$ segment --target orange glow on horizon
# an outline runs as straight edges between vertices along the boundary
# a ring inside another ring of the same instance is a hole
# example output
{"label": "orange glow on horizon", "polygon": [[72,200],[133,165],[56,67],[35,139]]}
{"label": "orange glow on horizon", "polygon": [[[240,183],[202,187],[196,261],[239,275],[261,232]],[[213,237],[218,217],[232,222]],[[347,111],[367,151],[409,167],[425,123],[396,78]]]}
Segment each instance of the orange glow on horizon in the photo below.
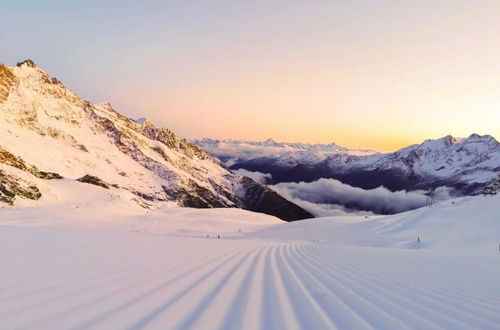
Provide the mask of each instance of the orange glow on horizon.
{"label": "orange glow on horizon", "polygon": [[[111,102],[118,111],[130,117],[144,117],[187,138],[240,138],[259,140],[270,138],[285,142],[335,143],[347,147],[390,151],[431,138],[438,138],[448,135],[463,137],[473,133],[500,136],[500,45],[498,41],[500,1],[450,1],[316,1],[168,2],[138,2],[133,7],[111,3],[91,7],[75,1],[57,5],[39,4],[41,11],[26,11],[22,2],[12,2],[12,7],[20,7],[4,17],[13,28],[5,29],[2,41],[4,48],[2,61],[12,64],[28,56],[83,97],[94,102]],[[62,17],[71,21],[71,29],[63,29]],[[68,17],[67,12],[79,13]]]}

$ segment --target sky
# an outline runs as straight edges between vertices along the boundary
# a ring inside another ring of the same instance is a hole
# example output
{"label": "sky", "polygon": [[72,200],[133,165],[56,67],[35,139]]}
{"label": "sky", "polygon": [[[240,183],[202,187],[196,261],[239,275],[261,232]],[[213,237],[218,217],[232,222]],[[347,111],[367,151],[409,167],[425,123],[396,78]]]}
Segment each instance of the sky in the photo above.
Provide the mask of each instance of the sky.
{"label": "sky", "polygon": [[0,62],[10,66],[28,57],[84,98],[97,103],[109,101],[116,110],[132,118],[146,117],[157,125],[167,127],[184,137],[239,138],[258,140],[270,138],[285,142],[335,143],[348,147],[389,151],[428,139],[451,135],[461,137],[476,133],[500,136],[500,1],[440,0],[339,0],[167,1],[110,1],[10,1],[0,0]]}

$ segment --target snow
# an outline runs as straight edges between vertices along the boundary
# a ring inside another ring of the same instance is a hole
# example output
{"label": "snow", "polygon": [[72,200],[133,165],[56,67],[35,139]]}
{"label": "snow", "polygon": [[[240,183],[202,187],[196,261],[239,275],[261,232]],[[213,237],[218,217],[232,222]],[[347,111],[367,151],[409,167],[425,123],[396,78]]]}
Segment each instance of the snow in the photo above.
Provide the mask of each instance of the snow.
{"label": "snow", "polygon": [[229,166],[254,160],[255,164],[276,166],[284,168],[292,168],[299,165],[319,166],[323,168],[325,164],[335,173],[344,173],[358,169],[368,171],[394,169],[399,170],[410,175],[415,175],[432,180],[447,180],[451,182],[484,184],[496,176],[500,162],[500,144],[493,136],[473,134],[467,138],[457,138],[450,136],[432,140],[427,140],[420,144],[415,144],[391,153],[379,153],[368,150],[349,149],[333,144],[304,144],[298,143],[256,142],[240,140],[224,140],[202,139],[193,141],[210,153],[224,161]]}
{"label": "snow", "polygon": [[54,190],[61,202],[0,208],[0,258],[3,262],[0,274],[0,327],[4,329],[326,329],[439,329],[498,329],[500,322],[499,249],[500,215],[500,196],[462,198],[391,216],[347,216],[322,218],[286,223],[272,217],[236,209],[197,210],[166,205],[147,211],[127,201],[130,196],[121,190],[106,190],[89,185],[74,198],[70,194],[78,186],[70,180],[62,180]]}
{"label": "snow", "polygon": [[483,183],[488,181],[495,177],[500,163],[500,144],[494,137],[487,135],[481,136],[473,134],[467,138],[455,138],[451,136],[447,136],[443,138],[434,140],[426,140],[422,144],[410,146],[402,149],[379,160],[377,165],[388,166],[396,159],[412,158],[412,154],[416,156],[415,162],[412,166],[415,173],[424,176],[430,176],[442,178],[449,178],[457,175],[462,182],[472,182]]}
{"label": "snow", "polygon": [[[369,215],[329,217],[286,223],[276,218],[238,209],[193,209],[177,207],[175,201],[152,203],[145,208],[133,191],[137,190],[156,196],[163,195],[162,185],[174,184],[122,152],[97,125],[99,119],[109,119],[151,160],[173,176],[180,186],[192,179],[208,189],[215,189],[205,181],[208,177],[222,187],[238,190],[237,178],[212,159],[193,159],[144,135],[139,129],[150,124],[146,121],[139,125],[122,118],[107,104],[92,105],[93,117],[87,115],[84,101],[60,84],[47,83],[48,76],[39,68],[24,65],[12,68],[20,83],[2,105],[0,141],[10,151],[41,170],[57,172],[66,178],[59,180],[43,180],[11,166],[0,164],[0,170],[35,184],[43,194],[39,201],[16,199],[14,207],[0,207],[0,329],[171,329],[257,329],[323,329],[408,328],[491,329],[500,328],[499,244],[500,220],[500,196],[463,198],[441,202],[430,208],[423,208],[387,217]],[[466,174],[469,181],[488,180],[499,163],[498,143],[493,138],[474,135],[466,139],[443,138],[401,150],[399,156],[409,157],[415,152],[421,157],[414,169],[426,173],[451,160],[440,175],[449,176],[464,168],[476,170]],[[335,145],[284,144],[269,140],[263,142],[223,141],[228,150],[243,150],[241,156],[276,155],[284,162],[353,161],[366,166],[390,166],[393,156],[380,154],[363,157],[355,156],[371,152],[349,150]],[[105,189],[73,180],[86,174],[94,174],[109,183],[117,183],[122,188]],[[260,173],[260,179],[270,178],[268,174]]]}
{"label": "snow", "polygon": [[[70,179],[76,179],[86,175],[93,175],[107,183],[117,185],[123,190],[134,192],[151,200],[165,200],[176,201],[177,192],[193,193],[195,186],[210,192],[219,205],[242,206],[242,195],[236,195],[234,190],[241,185],[241,177],[234,175],[221,165],[219,161],[206,154],[197,147],[190,145],[166,129],[158,129],[145,120],[132,121],[116,112],[109,103],[93,104],[85,101],[60,83],[54,84],[48,75],[40,67],[24,65],[9,68],[19,82],[10,91],[7,99],[0,104],[0,147],[20,158],[29,166],[36,166],[39,170],[53,172]],[[146,129],[160,131],[166,135],[165,142],[146,134]],[[39,188],[47,185],[42,181],[27,176],[29,182],[33,181]],[[46,187],[44,193],[53,196],[52,187]],[[9,174],[16,169],[3,166],[2,169]],[[52,202],[58,203],[57,198]]]}
{"label": "snow", "polygon": [[347,155],[372,155],[377,153],[372,150],[352,149],[344,148],[334,143],[328,144],[290,143],[280,143],[270,139],[263,141],[233,140],[231,139],[219,140],[204,138],[206,139],[196,139],[192,142],[197,144],[213,155],[221,159],[224,159],[227,166],[233,165],[234,163],[262,157],[273,157],[285,159],[290,159],[294,162],[316,163],[326,159],[328,156],[340,154]]}

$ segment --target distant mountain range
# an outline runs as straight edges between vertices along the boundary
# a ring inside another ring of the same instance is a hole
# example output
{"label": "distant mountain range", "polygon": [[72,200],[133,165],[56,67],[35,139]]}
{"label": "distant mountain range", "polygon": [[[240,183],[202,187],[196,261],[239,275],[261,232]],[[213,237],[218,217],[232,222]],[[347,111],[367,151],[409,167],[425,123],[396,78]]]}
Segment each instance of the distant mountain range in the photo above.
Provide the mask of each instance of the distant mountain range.
{"label": "distant mountain range", "polygon": [[364,155],[371,155],[378,152],[372,150],[350,149],[342,147],[334,143],[328,144],[287,143],[280,143],[270,139],[263,141],[235,140],[231,139],[219,140],[207,138],[203,139],[193,139],[192,142],[202,147],[208,152],[223,161],[228,166],[259,158],[287,158],[291,161],[290,165],[303,164],[311,164],[316,163],[332,155],[343,154],[363,156]]}
{"label": "distant mountain range", "polygon": [[0,202],[14,205],[24,200],[35,200],[44,204],[58,203],[56,191],[58,180],[70,180],[77,185],[91,184],[121,194],[131,194],[131,200],[144,207],[150,207],[156,203],[171,203],[182,206],[202,208],[219,207],[236,207],[269,214],[288,220],[295,220],[313,217],[310,213],[282,197],[273,190],[248,178],[231,173],[225,166],[198,146],[178,137],[169,129],[157,127],[143,118],[133,121],[118,113],[109,103],[93,104],[82,99],[56,79],[52,78],[31,60],[27,60],[14,67],[0,65]]}
{"label": "distant mountain range", "polygon": [[219,140],[209,139],[193,140],[193,142],[224,162],[233,170],[242,169],[270,174],[268,182],[274,184],[285,182],[310,182],[323,178],[332,178],[352,186],[367,189],[383,186],[393,191],[402,190],[432,189],[442,186],[452,187],[457,194],[474,194],[480,192],[486,184],[500,172],[500,144],[493,136],[473,134],[466,138],[457,138],[449,136],[434,140],[427,140],[420,144],[413,145],[390,153],[380,153],[368,150],[355,150],[341,147],[335,144],[316,144],[280,143],[270,140],[255,142],[240,140]]}

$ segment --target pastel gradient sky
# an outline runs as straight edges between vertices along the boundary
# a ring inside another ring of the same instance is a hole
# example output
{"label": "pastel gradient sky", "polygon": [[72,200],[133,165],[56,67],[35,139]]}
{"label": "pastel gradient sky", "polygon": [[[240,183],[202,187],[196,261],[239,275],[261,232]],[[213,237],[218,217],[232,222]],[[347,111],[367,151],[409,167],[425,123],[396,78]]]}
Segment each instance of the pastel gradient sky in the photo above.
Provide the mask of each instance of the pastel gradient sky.
{"label": "pastel gradient sky", "polygon": [[214,1],[94,1],[0,1],[0,62],[12,65],[23,59],[31,58],[47,71],[85,98],[95,102],[109,101],[119,111],[131,117],[146,117],[158,125],[169,127],[183,137],[243,138],[254,140],[270,138],[280,141],[335,143],[349,147],[372,148],[385,151],[445,135],[466,136],[472,133],[500,135],[500,1],[442,0],[390,0]]}

